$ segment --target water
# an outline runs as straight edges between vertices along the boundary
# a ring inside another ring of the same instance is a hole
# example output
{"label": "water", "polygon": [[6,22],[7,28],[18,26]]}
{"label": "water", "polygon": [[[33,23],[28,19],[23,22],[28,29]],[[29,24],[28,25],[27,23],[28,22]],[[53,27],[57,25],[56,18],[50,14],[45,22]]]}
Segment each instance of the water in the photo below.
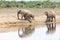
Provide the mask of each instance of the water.
{"label": "water", "polygon": [[[48,32],[48,30],[46,26],[43,27],[42,25],[41,27],[39,26],[39,27],[33,28],[34,30],[32,32],[30,31],[31,33],[29,36],[28,33],[26,34],[27,36],[26,37],[19,37],[19,35],[18,35],[18,30],[15,30],[16,31],[4,32],[4,33],[0,33],[0,40],[59,40],[60,39],[60,31],[59,30],[60,30],[60,25],[58,24],[56,25],[56,29],[52,30],[52,32]],[[29,30],[31,30],[29,29]],[[21,30],[20,31],[21,31]]]}

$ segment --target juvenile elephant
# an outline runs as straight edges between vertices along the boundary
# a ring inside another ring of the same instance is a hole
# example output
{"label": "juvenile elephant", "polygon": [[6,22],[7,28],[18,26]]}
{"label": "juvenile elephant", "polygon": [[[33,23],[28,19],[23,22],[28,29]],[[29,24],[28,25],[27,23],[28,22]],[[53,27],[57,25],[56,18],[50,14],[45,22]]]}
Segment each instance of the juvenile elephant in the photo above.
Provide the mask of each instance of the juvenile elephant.
{"label": "juvenile elephant", "polygon": [[28,20],[31,24],[31,19],[34,19],[34,15],[33,15],[29,13],[32,13],[27,10],[19,10],[17,14],[18,19],[20,19],[19,16],[20,13],[21,15],[21,19]]}
{"label": "juvenile elephant", "polygon": [[[46,23],[47,27],[49,28],[47,29],[54,28],[56,27],[56,23],[55,22],[56,22],[56,18],[54,13],[51,11],[51,13],[47,11],[45,11],[45,15],[47,16]],[[49,23],[52,22],[53,22],[54,21],[54,23]]]}

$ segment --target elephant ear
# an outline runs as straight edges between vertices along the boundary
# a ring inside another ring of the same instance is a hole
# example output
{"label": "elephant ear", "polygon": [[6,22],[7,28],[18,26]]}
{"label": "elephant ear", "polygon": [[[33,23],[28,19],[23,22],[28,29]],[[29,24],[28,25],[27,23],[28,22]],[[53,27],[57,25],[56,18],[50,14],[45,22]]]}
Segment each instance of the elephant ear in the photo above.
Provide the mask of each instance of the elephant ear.
{"label": "elephant ear", "polygon": [[48,11],[45,11],[44,14],[47,15],[48,15]]}

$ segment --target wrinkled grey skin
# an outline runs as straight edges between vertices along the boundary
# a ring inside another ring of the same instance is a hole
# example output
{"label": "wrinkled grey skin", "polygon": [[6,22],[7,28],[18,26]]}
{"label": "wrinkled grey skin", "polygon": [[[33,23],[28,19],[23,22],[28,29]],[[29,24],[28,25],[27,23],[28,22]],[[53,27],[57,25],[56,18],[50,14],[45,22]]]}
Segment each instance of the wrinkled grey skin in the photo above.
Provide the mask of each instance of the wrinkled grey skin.
{"label": "wrinkled grey skin", "polygon": [[20,19],[19,16],[20,13],[21,15],[21,19],[25,18],[24,19],[24,20],[28,20],[31,24],[31,19],[34,19],[34,15],[28,13],[22,10],[19,10],[17,14],[18,19]]}
{"label": "wrinkled grey skin", "polygon": [[[45,15],[47,16],[46,23],[48,30],[52,28],[55,28],[56,26],[56,19],[55,14],[51,13],[48,13],[46,10]],[[54,20],[54,23],[50,23],[48,22],[53,22]]]}

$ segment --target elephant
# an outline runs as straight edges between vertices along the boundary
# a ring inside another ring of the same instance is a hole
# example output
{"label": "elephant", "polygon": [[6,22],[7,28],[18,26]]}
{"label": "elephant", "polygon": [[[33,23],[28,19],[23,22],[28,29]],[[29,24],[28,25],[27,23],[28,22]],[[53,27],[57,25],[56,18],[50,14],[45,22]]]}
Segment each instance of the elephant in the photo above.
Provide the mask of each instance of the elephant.
{"label": "elephant", "polygon": [[34,14],[33,16],[30,11],[26,10],[19,10],[17,13],[18,20],[19,18],[20,20],[19,15],[20,13],[21,15],[21,19],[23,19],[29,21],[31,24],[31,20],[35,19],[34,18]]}
{"label": "elephant", "polygon": [[[51,13],[50,13],[47,11],[45,11],[45,15],[47,16],[46,21],[46,23],[48,30],[52,28],[55,28],[56,26],[56,18],[55,14],[51,11]],[[54,22],[53,23],[53,21],[54,21]],[[51,22],[52,22],[52,23],[51,24]]]}

